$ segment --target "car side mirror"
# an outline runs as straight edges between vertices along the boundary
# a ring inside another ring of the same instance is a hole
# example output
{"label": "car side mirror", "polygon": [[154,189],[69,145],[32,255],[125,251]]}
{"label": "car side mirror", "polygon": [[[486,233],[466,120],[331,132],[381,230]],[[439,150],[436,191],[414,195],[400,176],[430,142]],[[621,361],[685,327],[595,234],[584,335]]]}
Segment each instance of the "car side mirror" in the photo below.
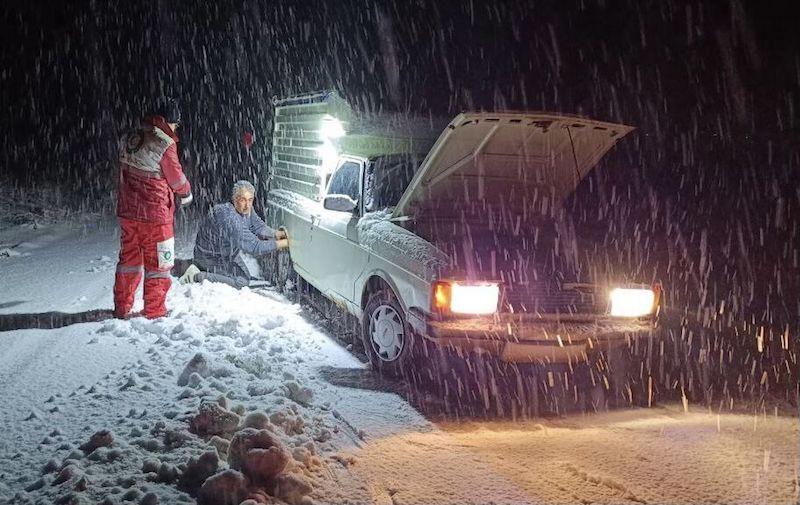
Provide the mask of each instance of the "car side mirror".
{"label": "car side mirror", "polygon": [[330,210],[342,212],[353,212],[357,207],[358,203],[348,195],[338,194],[324,196],[323,203],[323,208]]}

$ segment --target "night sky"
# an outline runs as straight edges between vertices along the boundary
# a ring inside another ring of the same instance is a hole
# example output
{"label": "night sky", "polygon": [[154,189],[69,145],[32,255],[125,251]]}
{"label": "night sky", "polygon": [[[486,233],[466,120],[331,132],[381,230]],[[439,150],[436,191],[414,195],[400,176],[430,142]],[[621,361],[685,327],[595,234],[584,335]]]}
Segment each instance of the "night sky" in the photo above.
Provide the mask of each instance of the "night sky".
{"label": "night sky", "polygon": [[25,180],[58,179],[83,187],[92,182],[101,186],[117,134],[134,123],[148,102],[163,92],[181,98],[185,114],[183,151],[191,174],[206,180],[208,186],[254,170],[240,161],[239,137],[246,128],[257,132],[256,159],[267,160],[272,96],[335,87],[360,107],[452,115],[464,109],[518,109],[562,111],[638,126],[641,136],[657,138],[654,148],[664,158],[710,143],[740,143],[756,137],[778,142],[798,133],[798,37],[791,14],[775,2],[600,1],[458,2],[414,1],[384,2],[314,2],[176,1],[134,2],[68,1],[59,3],[9,0],[3,3],[0,59],[1,127],[7,134],[1,159],[4,169]]}
{"label": "night sky", "polygon": [[[195,212],[225,197],[231,182],[243,176],[257,183],[270,155],[271,97],[335,87],[359,108],[452,116],[462,110],[528,109],[575,113],[637,127],[583,184],[568,204],[576,228],[594,238],[607,263],[631,276],[669,285],[666,302],[690,315],[702,329],[742,339],[758,324],[779,332],[798,325],[800,178],[800,34],[791,2],[746,2],[558,0],[540,1],[256,2],[252,1],[52,2],[6,0],[0,8],[0,129],[3,134],[0,161],[3,179],[27,187],[59,185],[70,201],[110,210],[117,172],[115,139],[144,113],[148,103],[161,94],[177,96],[183,105],[181,156],[196,193]],[[734,345],[737,354],[717,380],[736,384],[736,372],[750,367],[748,345]],[[241,145],[241,135],[253,130],[257,142],[249,154]],[[762,356],[758,367],[783,366]],[[797,383],[796,371],[780,380]]]}

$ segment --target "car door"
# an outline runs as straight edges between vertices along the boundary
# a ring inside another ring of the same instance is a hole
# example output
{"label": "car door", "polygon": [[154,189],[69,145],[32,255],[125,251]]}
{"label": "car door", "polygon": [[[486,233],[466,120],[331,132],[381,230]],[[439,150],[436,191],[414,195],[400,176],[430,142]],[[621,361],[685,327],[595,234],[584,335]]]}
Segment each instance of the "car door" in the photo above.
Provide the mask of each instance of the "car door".
{"label": "car door", "polygon": [[289,253],[295,269],[301,276],[313,284],[313,280],[307,266],[308,261],[313,249],[311,242],[311,219],[318,214],[317,207],[318,203],[302,196],[282,191],[271,191],[268,195],[267,203],[268,207],[267,218],[267,223],[275,229],[282,227],[287,231],[290,246]]}
{"label": "car door", "polygon": [[344,194],[349,196],[358,203],[355,211],[351,212],[338,211],[325,209],[321,202],[318,215],[312,218],[312,240],[315,258],[312,275],[320,282],[318,288],[332,298],[354,302],[356,297],[354,291],[354,281],[365,269],[368,258],[368,252],[358,244],[358,224],[362,207],[361,198],[365,160],[355,158],[343,157],[331,177],[325,195]]}

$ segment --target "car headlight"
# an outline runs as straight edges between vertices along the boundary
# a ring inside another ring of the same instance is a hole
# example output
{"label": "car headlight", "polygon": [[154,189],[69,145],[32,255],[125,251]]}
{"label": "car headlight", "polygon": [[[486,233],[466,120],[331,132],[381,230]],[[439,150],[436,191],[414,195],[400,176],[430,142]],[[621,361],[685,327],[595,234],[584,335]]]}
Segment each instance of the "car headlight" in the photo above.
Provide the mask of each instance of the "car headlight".
{"label": "car headlight", "polygon": [[657,295],[656,290],[652,289],[617,288],[612,290],[610,294],[611,308],[610,316],[627,317],[639,317],[651,314],[655,311],[657,302]]}
{"label": "car headlight", "polygon": [[497,283],[479,283],[437,282],[434,287],[433,300],[434,308],[443,311],[459,314],[470,314],[479,315],[494,314],[497,310],[500,290]]}

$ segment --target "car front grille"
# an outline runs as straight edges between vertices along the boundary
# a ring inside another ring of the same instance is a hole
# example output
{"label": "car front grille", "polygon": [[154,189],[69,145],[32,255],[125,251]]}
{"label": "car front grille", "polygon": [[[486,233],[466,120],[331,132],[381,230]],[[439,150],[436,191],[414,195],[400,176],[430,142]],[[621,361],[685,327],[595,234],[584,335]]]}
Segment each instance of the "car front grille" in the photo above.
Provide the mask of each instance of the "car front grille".
{"label": "car front grille", "polygon": [[533,283],[525,285],[519,284],[512,286],[507,286],[503,289],[502,312],[548,314],[604,314],[607,309],[607,301],[598,292],[595,286],[583,284],[567,284],[559,286],[554,283]]}

